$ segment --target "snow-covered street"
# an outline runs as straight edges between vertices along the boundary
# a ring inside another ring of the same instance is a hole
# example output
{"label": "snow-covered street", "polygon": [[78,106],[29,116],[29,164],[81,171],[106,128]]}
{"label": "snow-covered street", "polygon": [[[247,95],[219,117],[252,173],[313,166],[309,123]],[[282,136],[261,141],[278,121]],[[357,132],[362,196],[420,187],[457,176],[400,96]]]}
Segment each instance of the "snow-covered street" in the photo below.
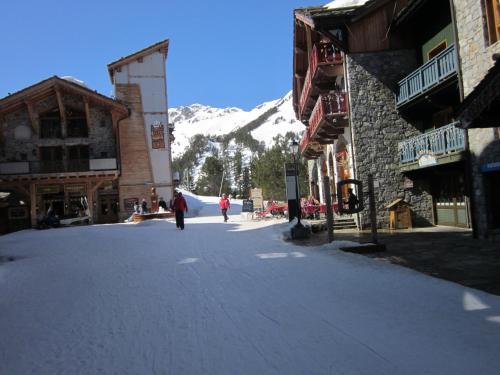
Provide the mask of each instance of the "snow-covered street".
{"label": "snow-covered street", "polygon": [[216,204],[216,198],[187,198],[193,217],[187,218],[185,231],[177,230],[173,221],[157,220],[136,224],[121,224],[23,231],[0,237],[0,256],[12,256],[17,260],[0,264],[0,374],[175,374],[323,374],[368,375],[389,374],[484,375],[500,373],[500,298],[399,267],[335,250],[335,244],[316,248],[295,246],[282,240],[281,235],[287,224],[274,221],[248,222],[241,219],[238,206],[233,204],[229,223],[224,223]]}

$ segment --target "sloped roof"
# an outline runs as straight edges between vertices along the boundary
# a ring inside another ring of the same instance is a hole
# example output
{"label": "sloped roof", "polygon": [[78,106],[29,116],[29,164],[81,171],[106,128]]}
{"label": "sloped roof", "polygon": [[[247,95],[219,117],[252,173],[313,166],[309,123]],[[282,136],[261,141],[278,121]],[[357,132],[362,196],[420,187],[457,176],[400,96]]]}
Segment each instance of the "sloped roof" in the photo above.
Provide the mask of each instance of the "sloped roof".
{"label": "sloped roof", "polygon": [[165,39],[136,52],[112,62],[107,65],[111,81],[113,81],[113,76],[114,70],[126,64],[157,51],[162,51],[166,59],[168,53],[169,39]]}
{"label": "sloped roof", "polygon": [[407,20],[413,16],[422,6],[426,4],[429,0],[410,0],[406,6],[397,14],[393,21],[393,22],[396,26],[399,25]]}
{"label": "sloped roof", "polygon": [[39,97],[45,96],[51,92],[57,87],[88,97],[103,104],[111,106],[123,112],[128,112],[126,106],[115,100],[74,82],[56,76],[54,76],[22,89],[5,97],[0,99],[0,113],[10,111],[24,104],[28,98]]}

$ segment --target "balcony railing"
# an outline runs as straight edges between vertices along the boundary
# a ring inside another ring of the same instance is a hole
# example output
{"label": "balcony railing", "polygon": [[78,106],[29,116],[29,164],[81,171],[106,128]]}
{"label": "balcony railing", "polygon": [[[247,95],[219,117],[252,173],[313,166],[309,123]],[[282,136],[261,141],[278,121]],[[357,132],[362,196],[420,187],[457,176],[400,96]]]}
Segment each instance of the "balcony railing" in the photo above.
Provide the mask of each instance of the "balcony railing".
{"label": "balcony railing", "polygon": [[311,94],[312,84],[317,72],[318,67],[323,65],[342,64],[343,62],[343,54],[330,43],[323,43],[318,45],[313,46],[309,60],[309,64],[299,102],[299,109],[301,114],[304,113],[307,102]]}
{"label": "balcony railing", "polygon": [[459,152],[465,150],[465,130],[454,126],[459,123],[455,122],[445,126],[398,143],[398,148],[400,160],[400,165],[417,162],[424,155],[429,155],[434,158]]}
{"label": "balcony railing", "polygon": [[323,122],[328,122],[332,117],[340,115],[346,115],[348,110],[347,99],[347,94],[344,92],[335,93],[326,95],[320,95],[313,110],[309,120],[309,126],[310,134],[313,138],[318,130],[318,129]]}
{"label": "balcony railing", "polygon": [[457,72],[457,62],[455,45],[453,44],[431,59],[426,63],[399,82],[399,92],[396,98],[396,104],[399,106],[409,101],[415,97],[423,93]]}
{"label": "balcony railing", "polygon": [[0,163],[0,175],[6,175],[38,174],[53,173],[61,173],[84,172],[104,170],[117,170],[116,158],[108,158],[106,159],[76,159],[64,161],[36,161],[14,162],[8,162]]}
{"label": "balcony railing", "polygon": [[310,142],[309,129],[310,128],[306,128],[303,133],[302,136],[302,138],[300,144],[300,152],[303,156]]}

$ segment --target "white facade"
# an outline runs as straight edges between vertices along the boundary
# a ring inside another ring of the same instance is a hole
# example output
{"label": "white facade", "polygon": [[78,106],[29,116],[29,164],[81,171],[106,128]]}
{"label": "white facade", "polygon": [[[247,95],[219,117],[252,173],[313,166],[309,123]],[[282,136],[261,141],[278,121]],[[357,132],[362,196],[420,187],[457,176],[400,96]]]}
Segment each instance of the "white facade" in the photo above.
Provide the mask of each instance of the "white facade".
{"label": "white facade", "polygon": [[[153,184],[157,191],[158,196],[168,197],[172,196],[173,183],[171,161],[171,150],[168,131],[168,117],[166,75],[165,53],[160,50],[155,50],[146,55],[124,64],[114,72],[114,84],[137,84],[140,88],[143,112],[144,128],[146,139],[148,143],[149,158],[153,177]],[[152,125],[163,125],[163,130],[164,148],[153,148],[153,138],[151,132]]]}

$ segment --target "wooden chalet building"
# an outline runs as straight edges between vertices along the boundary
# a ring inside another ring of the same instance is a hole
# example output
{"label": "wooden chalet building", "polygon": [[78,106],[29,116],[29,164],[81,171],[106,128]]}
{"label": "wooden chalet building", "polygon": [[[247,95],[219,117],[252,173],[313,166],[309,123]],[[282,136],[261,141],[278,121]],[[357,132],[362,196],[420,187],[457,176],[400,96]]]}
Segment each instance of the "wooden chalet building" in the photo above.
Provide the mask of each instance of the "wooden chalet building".
{"label": "wooden chalet building", "polygon": [[[167,126],[165,62],[169,42],[165,40],[109,65],[109,70],[115,84],[117,99],[106,97],[87,87],[81,82],[71,78],[52,77],[0,99],[0,234],[30,227],[36,224],[38,215],[43,215],[51,204],[59,217],[72,217],[81,215],[87,205],[90,212],[89,221],[95,223],[117,222],[131,215],[134,200],[150,199],[151,188],[155,187],[167,201],[173,194],[172,177],[170,161],[170,143],[172,139],[172,128]],[[120,70],[129,72],[124,84],[116,78]],[[134,78],[134,63],[142,64],[139,73],[140,78]]]}
{"label": "wooden chalet building", "polygon": [[82,197],[86,197],[94,222],[116,222],[118,218],[118,201],[119,155],[116,139],[119,121],[127,117],[129,113],[125,105],[73,81],[55,76],[0,99],[1,146],[0,161],[0,232],[4,233],[36,225],[37,216],[46,212],[51,203],[59,216],[75,216],[83,211]]}
{"label": "wooden chalet building", "polygon": [[[355,1],[337,0],[322,6],[296,9],[294,13],[294,107],[297,116],[307,127],[301,142],[302,155],[312,160],[310,169],[311,193],[324,200],[321,187],[316,187],[323,176],[330,176],[332,194],[337,181],[349,178],[362,180],[366,189],[368,175],[373,174],[379,226],[388,227],[389,213],[386,207],[390,202],[400,198],[411,205],[413,226],[446,225],[466,227],[470,225],[466,173],[467,147],[466,132],[459,128],[455,114],[461,99],[454,13],[448,0],[361,0]],[[362,228],[370,223],[367,210],[359,214],[359,223]],[[433,22],[429,22],[429,14],[433,15]]]}

